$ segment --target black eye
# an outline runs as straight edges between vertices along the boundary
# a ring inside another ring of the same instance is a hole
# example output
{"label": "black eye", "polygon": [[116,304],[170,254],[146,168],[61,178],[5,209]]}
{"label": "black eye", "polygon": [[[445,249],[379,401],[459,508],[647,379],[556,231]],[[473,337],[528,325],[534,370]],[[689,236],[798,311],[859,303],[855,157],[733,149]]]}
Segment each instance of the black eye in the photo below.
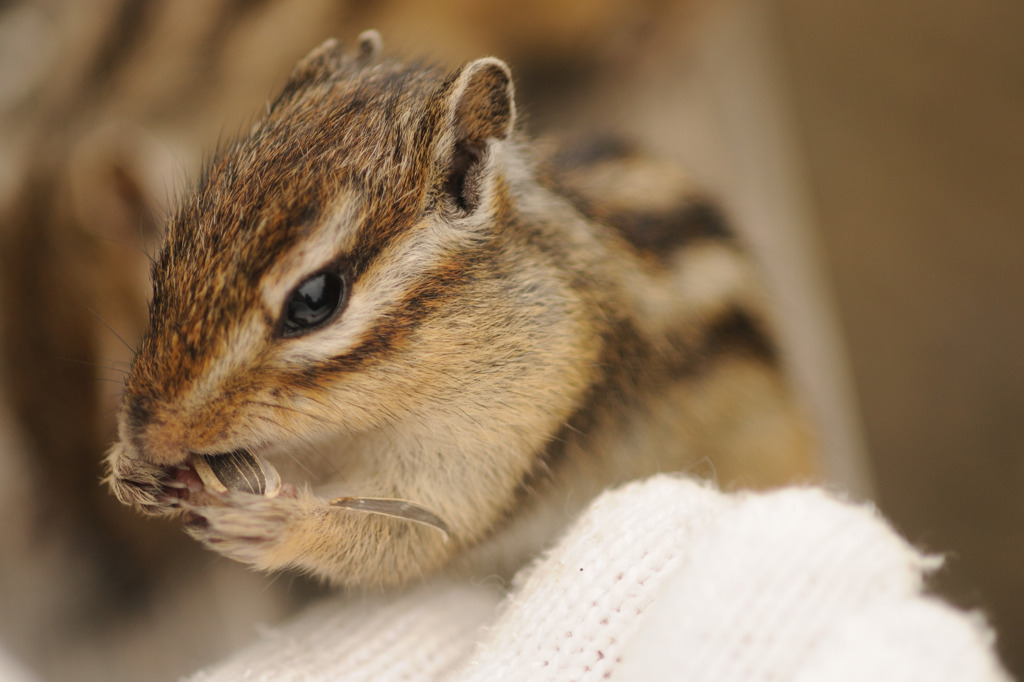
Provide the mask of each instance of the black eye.
{"label": "black eye", "polygon": [[292,336],[322,325],[334,316],[340,309],[347,293],[345,279],[336,272],[326,271],[314,275],[302,282],[290,295],[286,303],[283,318],[283,336]]}

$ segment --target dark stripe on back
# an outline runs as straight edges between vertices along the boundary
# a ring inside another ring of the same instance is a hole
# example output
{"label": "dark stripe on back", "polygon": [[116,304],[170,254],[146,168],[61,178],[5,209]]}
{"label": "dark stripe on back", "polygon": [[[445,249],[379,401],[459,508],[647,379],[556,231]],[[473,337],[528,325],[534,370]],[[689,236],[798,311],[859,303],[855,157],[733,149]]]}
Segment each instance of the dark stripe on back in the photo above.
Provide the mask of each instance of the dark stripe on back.
{"label": "dark stripe on back", "polygon": [[760,321],[756,319],[747,311],[737,308],[731,308],[714,322],[705,338],[701,348],[702,359],[710,363],[719,357],[730,356],[744,356],[763,362],[768,365],[775,366],[779,365],[779,353],[769,334]]}
{"label": "dark stripe on back", "polygon": [[706,200],[697,200],[678,204],[668,211],[656,212],[619,210],[598,214],[594,218],[612,227],[636,248],[641,251],[665,254],[699,238],[729,239],[731,234],[724,217],[716,205]]}
{"label": "dark stripe on back", "polygon": [[[575,209],[592,221],[612,228],[638,251],[663,258],[697,238],[730,239],[733,234],[723,214],[711,199],[693,194],[689,187],[679,186],[673,202],[668,208],[651,208],[641,196],[636,197],[633,204],[624,204],[622,199],[609,201],[607,195],[616,196],[615,188],[608,186],[608,167],[622,163],[623,173],[628,175],[638,164],[642,166],[646,158],[632,145],[612,136],[576,140],[558,147],[542,164],[541,178],[544,183],[571,203]],[[594,174],[599,167],[602,173]]]}

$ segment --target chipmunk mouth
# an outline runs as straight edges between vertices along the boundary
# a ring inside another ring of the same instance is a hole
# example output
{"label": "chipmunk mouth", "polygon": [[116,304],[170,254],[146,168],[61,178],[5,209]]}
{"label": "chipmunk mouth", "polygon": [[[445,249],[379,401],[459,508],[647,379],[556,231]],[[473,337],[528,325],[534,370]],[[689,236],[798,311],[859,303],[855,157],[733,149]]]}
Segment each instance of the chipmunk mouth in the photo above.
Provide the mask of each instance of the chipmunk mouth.
{"label": "chipmunk mouth", "polygon": [[170,472],[168,486],[179,499],[187,500],[197,493],[224,493],[235,491],[271,497],[277,496],[282,488],[282,481],[277,470],[270,462],[246,449],[238,449],[227,453],[206,454],[191,453],[184,464],[173,468]]}

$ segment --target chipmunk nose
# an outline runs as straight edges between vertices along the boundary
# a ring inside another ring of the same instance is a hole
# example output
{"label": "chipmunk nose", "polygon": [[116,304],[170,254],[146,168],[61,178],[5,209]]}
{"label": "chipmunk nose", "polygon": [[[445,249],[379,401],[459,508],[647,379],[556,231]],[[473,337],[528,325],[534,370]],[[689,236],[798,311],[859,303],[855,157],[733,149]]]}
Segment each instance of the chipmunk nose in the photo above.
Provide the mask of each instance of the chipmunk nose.
{"label": "chipmunk nose", "polygon": [[186,432],[176,415],[158,412],[145,398],[126,396],[121,415],[120,425],[121,439],[131,445],[136,457],[160,466],[168,466],[182,463],[188,455],[187,443],[184,436]]}
{"label": "chipmunk nose", "polygon": [[126,425],[134,432],[141,430],[151,419],[152,411],[148,405],[142,399],[136,398],[134,399],[128,398],[125,405],[126,409],[124,411]]}

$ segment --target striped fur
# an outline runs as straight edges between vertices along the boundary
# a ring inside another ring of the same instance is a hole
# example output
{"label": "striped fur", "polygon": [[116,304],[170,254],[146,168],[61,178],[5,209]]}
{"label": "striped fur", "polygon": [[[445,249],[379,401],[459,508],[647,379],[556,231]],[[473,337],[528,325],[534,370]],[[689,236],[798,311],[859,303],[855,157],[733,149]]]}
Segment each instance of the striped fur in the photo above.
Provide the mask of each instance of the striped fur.
{"label": "striped fur", "polygon": [[[698,471],[705,461],[724,484],[767,486],[815,474],[805,429],[784,384],[751,267],[718,215],[677,170],[617,145],[575,146],[531,144],[514,128],[515,108],[508,68],[495,58],[477,60],[453,72],[379,57],[377,37],[370,33],[351,54],[330,40],[304,59],[249,135],[221,150],[173,215],[154,271],[150,322],[132,365],[121,410],[119,440],[109,455],[110,483],[118,499],[152,513],[184,513],[188,531],[216,551],[265,570],[295,568],[345,586],[382,586],[402,583],[456,563],[477,570],[514,567],[602,487],[660,470]],[[167,478],[194,453],[215,455],[244,447],[273,461],[294,489],[273,499],[235,493],[222,500],[197,497],[183,504],[167,492]],[[284,303],[297,284],[326,267],[343,272],[352,289],[342,314],[323,327],[290,338],[279,331]],[[332,510],[326,501],[339,494],[404,498],[429,507],[448,522],[451,538],[397,519]]]}

